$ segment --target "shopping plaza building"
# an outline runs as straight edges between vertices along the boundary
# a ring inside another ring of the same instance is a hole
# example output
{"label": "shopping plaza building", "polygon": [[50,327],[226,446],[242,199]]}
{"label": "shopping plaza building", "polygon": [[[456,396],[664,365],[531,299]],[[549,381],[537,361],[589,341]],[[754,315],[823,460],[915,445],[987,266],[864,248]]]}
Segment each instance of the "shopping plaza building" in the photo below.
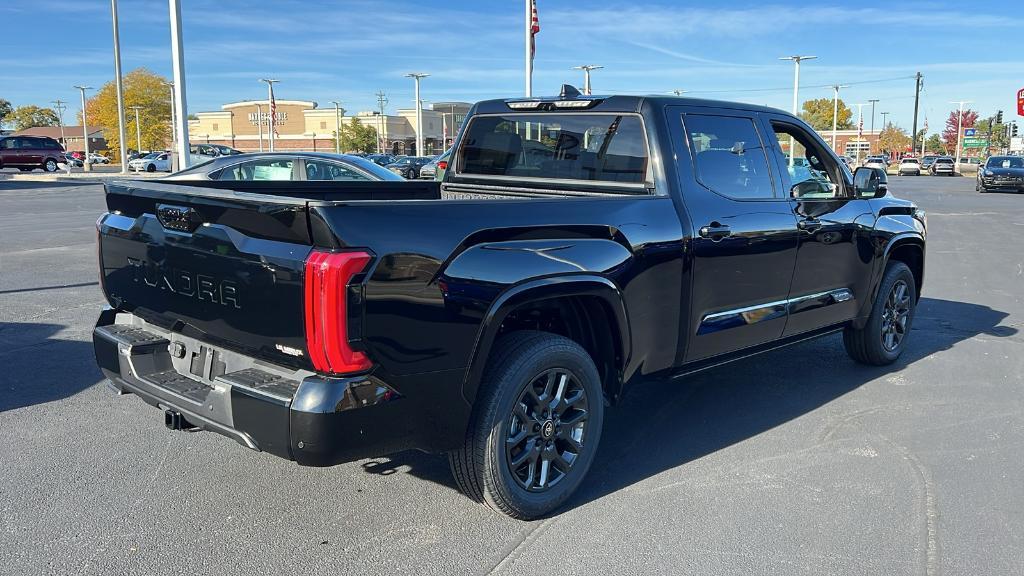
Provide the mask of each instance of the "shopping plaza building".
{"label": "shopping plaza building", "polygon": [[[450,146],[471,105],[463,102],[435,102],[422,110],[423,127],[417,126],[415,109],[399,109],[394,115],[365,111],[349,116],[343,108],[337,110],[332,106],[322,108],[312,101],[275,99],[276,110],[273,122],[276,129],[274,139],[275,150],[335,151],[335,133],[337,124],[348,125],[356,118],[363,124],[374,128],[377,133],[381,151],[394,154],[427,155],[438,154]],[[269,150],[270,108],[268,100],[235,102],[223,105],[221,111],[196,113],[194,120],[189,120],[189,137],[192,144],[206,143],[227,145],[244,152]],[[422,128],[424,149],[420,154],[415,150],[416,134]]]}

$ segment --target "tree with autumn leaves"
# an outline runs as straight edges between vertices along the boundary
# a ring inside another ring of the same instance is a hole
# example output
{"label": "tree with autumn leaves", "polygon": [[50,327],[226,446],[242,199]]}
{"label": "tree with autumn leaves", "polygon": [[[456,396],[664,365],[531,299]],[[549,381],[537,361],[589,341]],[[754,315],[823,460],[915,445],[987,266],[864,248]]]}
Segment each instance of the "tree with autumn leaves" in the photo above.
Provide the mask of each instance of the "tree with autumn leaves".
{"label": "tree with autumn leaves", "polygon": [[[158,150],[166,147],[170,139],[170,95],[166,83],[166,79],[144,68],[138,68],[126,74],[123,79],[125,115],[125,130],[127,149],[136,149],[136,126],[133,106],[140,106],[139,115],[139,124],[142,150]],[[120,149],[116,89],[114,81],[110,81],[102,86],[98,92],[86,102],[89,125],[102,127],[112,156],[111,160],[116,163],[120,161],[119,154]]]}
{"label": "tree with autumn leaves", "polygon": [[[801,118],[818,131],[831,131],[833,124],[834,104],[832,98],[820,98],[805,101],[802,106]],[[853,128],[852,111],[841,99],[838,100],[837,129],[841,130]]]}
{"label": "tree with autumn leaves", "polygon": [[[947,154],[955,154],[958,140],[958,116],[959,110],[952,110],[947,118],[945,128],[941,134],[941,138]],[[962,121],[959,128],[971,128],[975,127],[979,116],[977,112],[966,108],[963,112]]]}

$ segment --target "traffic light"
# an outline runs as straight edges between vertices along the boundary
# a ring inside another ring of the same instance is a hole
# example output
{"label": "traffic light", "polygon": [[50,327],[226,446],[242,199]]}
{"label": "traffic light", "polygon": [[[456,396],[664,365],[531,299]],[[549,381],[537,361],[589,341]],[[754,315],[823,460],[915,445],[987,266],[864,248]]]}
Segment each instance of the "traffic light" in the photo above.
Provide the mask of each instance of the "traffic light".
{"label": "traffic light", "polygon": [[995,119],[995,123],[998,124],[1002,124],[1003,120],[1003,112],[1002,110],[998,110]]}
{"label": "traffic light", "polygon": [[1017,137],[1018,135],[1018,126],[1016,122],[1014,122],[1011,126],[1011,136],[1013,137]]}

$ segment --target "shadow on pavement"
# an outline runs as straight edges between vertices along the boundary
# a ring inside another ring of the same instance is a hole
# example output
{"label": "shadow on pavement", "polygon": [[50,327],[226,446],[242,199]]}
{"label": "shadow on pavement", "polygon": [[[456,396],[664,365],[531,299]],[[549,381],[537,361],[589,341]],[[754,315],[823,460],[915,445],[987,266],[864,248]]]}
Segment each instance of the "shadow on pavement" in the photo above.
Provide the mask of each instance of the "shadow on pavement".
{"label": "shadow on pavement", "polygon": [[0,191],[21,190],[31,190],[43,188],[59,188],[70,187],[93,186],[102,186],[103,182],[99,180],[82,179],[74,181],[64,180],[12,180],[0,179]]}
{"label": "shadow on pavement", "polygon": [[0,412],[68,398],[104,379],[95,363],[91,341],[84,341],[57,339],[51,337],[65,327],[61,325],[51,324],[0,322],[0,363],[3,373],[0,386]]}
{"label": "shadow on pavement", "polygon": [[[879,377],[898,371],[923,358],[949,349],[959,342],[981,334],[1006,338],[1018,334],[1015,328],[999,325],[1008,314],[980,305],[927,298],[921,298],[907,348],[898,363],[884,368],[855,364],[846,354],[838,334],[775,351],[680,379],[646,382],[632,388],[620,404],[606,411],[600,449],[587,478],[565,508],[579,506],[759,434],[812,411]],[[454,488],[445,457],[409,452],[363,464],[365,472],[388,475],[403,469],[421,478]]]}

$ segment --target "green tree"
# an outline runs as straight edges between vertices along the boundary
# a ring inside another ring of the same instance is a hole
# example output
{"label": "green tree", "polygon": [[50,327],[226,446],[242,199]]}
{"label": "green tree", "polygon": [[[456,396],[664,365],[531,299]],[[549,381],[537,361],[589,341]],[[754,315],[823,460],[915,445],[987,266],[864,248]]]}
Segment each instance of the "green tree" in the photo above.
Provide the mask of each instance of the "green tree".
{"label": "green tree", "polygon": [[946,152],[945,147],[939,134],[933,134],[927,138],[925,145],[926,152],[934,154],[941,154]]}
{"label": "green tree", "polygon": [[[831,131],[833,124],[833,100],[829,98],[821,98],[804,101],[800,117],[818,131]],[[837,129],[848,129],[853,128],[852,117],[852,112],[840,98],[838,102]]]}
{"label": "green tree", "polygon": [[[144,68],[138,68],[124,75],[125,132],[127,148],[136,149],[136,132],[135,115],[131,107],[140,105],[139,116],[139,126],[141,134],[141,149],[146,150],[163,149],[170,139],[170,107],[169,94],[165,84],[166,79]],[[119,162],[119,138],[116,90],[114,81],[110,81],[102,86],[98,92],[85,103],[90,124],[102,127],[109,147],[112,161]]]}
{"label": "green tree", "polygon": [[33,105],[26,105],[15,108],[5,117],[5,121],[10,122],[13,126],[15,130],[22,130],[33,127],[44,126],[55,126],[59,124],[59,118],[55,111],[49,108],[43,108]]}
{"label": "green tree", "polygon": [[343,151],[352,151],[364,153],[371,153],[376,151],[377,139],[377,132],[375,128],[364,124],[357,117],[352,117],[349,123],[342,124],[341,131],[341,147]]}
{"label": "green tree", "polygon": [[12,106],[8,100],[0,98],[0,125],[6,122],[7,118],[13,110]]}
{"label": "green tree", "polygon": [[905,130],[890,122],[886,126],[879,134],[878,145],[880,151],[890,153],[890,155],[895,155],[904,152],[911,143],[911,139]]}

